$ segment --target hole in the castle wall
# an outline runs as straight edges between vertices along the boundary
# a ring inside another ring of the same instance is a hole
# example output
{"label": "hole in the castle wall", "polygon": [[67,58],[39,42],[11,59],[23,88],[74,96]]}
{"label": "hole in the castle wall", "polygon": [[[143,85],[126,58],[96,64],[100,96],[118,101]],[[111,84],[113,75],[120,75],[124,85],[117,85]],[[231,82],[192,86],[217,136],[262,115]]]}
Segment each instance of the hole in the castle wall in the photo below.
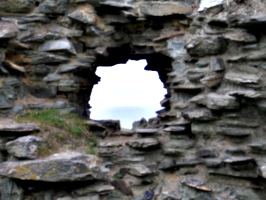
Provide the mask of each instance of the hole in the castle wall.
{"label": "hole in the castle wall", "polygon": [[101,81],[98,84],[94,85],[89,103],[92,108],[90,109],[91,113],[90,118],[95,120],[108,119],[120,120],[121,127],[132,129],[132,122],[139,120],[143,117],[147,119],[154,117],[156,117],[156,111],[161,109],[160,102],[164,97],[167,92],[163,87],[163,84],[160,80],[157,71],[147,71],[143,69],[147,64],[146,60],[140,60],[136,61],[130,60],[125,64],[118,64],[112,67],[97,67],[96,74],[101,77]]}

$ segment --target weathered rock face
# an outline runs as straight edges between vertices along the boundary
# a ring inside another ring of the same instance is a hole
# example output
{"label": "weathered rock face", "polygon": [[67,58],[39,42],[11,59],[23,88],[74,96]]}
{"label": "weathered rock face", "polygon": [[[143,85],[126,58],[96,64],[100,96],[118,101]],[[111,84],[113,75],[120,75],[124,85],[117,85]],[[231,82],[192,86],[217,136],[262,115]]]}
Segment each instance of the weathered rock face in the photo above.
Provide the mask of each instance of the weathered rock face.
{"label": "weathered rock face", "polygon": [[[1,199],[125,199],[130,198],[135,199],[212,199],[227,200],[240,199],[253,200],[266,199],[265,186],[265,165],[266,139],[265,135],[266,85],[265,42],[266,4],[261,1],[252,0],[202,1],[199,6],[197,0],[161,1],[133,0],[74,0],[70,1],[52,0],[2,0],[0,4],[0,128],[0,175],[0,187]],[[33,136],[26,136],[42,129],[34,124],[16,124],[7,119],[17,114],[24,114],[30,110],[51,108],[74,111],[89,118],[89,99],[93,87],[100,79],[95,73],[97,67],[125,63],[129,59],[146,59],[148,64],[145,69],[156,71],[168,92],[160,103],[164,108],[156,113],[158,118],[143,122],[145,126],[129,132],[121,131],[119,121],[90,121],[88,125],[99,138],[98,154],[104,166],[108,166],[111,170],[105,179],[108,170],[94,163],[95,156],[76,154],[64,154],[42,159],[36,159],[42,140]],[[29,189],[38,184],[43,185],[48,189],[39,192]],[[61,186],[66,182],[73,182],[74,188]],[[212,3],[211,7],[204,9],[206,2]]]}
{"label": "weathered rock face", "polygon": [[26,180],[30,180],[52,182],[74,181],[89,180],[100,179],[104,179],[108,171],[108,170],[104,171],[97,163],[97,157],[90,155],[84,155],[76,153],[64,153],[62,154],[56,154],[52,156],[45,159],[31,161],[5,162],[1,164],[0,174],[6,177],[19,179]]}

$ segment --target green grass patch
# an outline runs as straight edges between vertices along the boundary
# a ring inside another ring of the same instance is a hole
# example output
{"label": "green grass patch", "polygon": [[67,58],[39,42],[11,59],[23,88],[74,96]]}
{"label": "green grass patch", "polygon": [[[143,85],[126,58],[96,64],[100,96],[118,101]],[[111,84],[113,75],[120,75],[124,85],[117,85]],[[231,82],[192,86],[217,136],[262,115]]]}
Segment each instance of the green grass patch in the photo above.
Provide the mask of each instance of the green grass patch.
{"label": "green grass patch", "polygon": [[37,134],[47,140],[50,146],[48,149],[44,149],[41,154],[44,155],[55,153],[68,150],[82,152],[96,155],[97,153],[95,148],[97,145],[97,139],[89,130],[89,126],[84,122],[87,122],[76,114],[68,114],[60,112],[60,110],[56,109],[48,109],[42,110],[32,111],[22,116],[18,116],[17,119],[18,122],[34,122],[40,124],[41,132]]}

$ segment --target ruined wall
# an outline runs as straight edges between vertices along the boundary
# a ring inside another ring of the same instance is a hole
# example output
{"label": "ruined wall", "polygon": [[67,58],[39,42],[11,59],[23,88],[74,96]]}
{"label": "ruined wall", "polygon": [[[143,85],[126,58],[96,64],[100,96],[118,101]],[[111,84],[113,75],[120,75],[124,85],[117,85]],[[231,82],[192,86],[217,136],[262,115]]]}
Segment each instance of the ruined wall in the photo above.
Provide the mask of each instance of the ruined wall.
{"label": "ruined wall", "polygon": [[[266,23],[266,3],[262,0],[229,0],[198,13],[199,2],[193,0],[173,1],[155,1],[115,0],[111,1],[77,0],[2,0],[0,6],[0,116],[12,118],[15,114],[22,114],[32,109],[55,108],[68,112],[77,112],[81,115],[88,116],[88,102],[93,85],[100,80],[94,73],[98,65],[109,66],[119,63],[124,63],[129,59],[146,59],[148,63],[145,69],[157,71],[168,92],[160,104],[165,108],[157,112],[157,118],[152,120],[146,127],[131,132],[113,131],[99,139],[98,150],[100,164],[96,164],[95,157],[77,154],[60,156],[62,160],[55,157],[40,160],[11,162],[5,158],[0,166],[0,174],[8,179],[1,179],[1,191],[2,199],[128,199],[237,200],[265,200],[265,157],[266,145],[264,117],[266,105],[265,80],[266,40],[264,27]],[[16,132],[31,134],[37,127],[23,124],[14,126],[1,125],[2,152],[9,146],[6,142],[17,138]],[[93,126],[105,129],[102,125],[91,122]],[[54,168],[43,169],[55,162]],[[15,153],[9,150],[8,153],[15,157]],[[68,176],[58,173],[64,170]]]}

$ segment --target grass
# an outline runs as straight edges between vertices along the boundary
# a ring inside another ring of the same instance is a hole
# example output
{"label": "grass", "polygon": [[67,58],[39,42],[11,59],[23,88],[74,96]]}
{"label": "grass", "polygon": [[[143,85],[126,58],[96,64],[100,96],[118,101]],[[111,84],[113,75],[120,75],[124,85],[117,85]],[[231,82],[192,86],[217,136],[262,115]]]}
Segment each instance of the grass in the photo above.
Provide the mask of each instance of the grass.
{"label": "grass", "polygon": [[41,129],[40,133],[36,133],[42,138],[46,139],[50,147],[41,149],[40,156],[45,156],[49,154],[62,152],[67,150],[76,151],[97,155],[97,151],[95,149],[97,142],[96,138],[89,130],[89,126],[85,122],[85,120],[81,118],[76,114],[68,114],[62,113],[57,109],[48,109],[44,110],[32,111],[25,115],[16,117],[18,122],[34,122],[39,124]]}

